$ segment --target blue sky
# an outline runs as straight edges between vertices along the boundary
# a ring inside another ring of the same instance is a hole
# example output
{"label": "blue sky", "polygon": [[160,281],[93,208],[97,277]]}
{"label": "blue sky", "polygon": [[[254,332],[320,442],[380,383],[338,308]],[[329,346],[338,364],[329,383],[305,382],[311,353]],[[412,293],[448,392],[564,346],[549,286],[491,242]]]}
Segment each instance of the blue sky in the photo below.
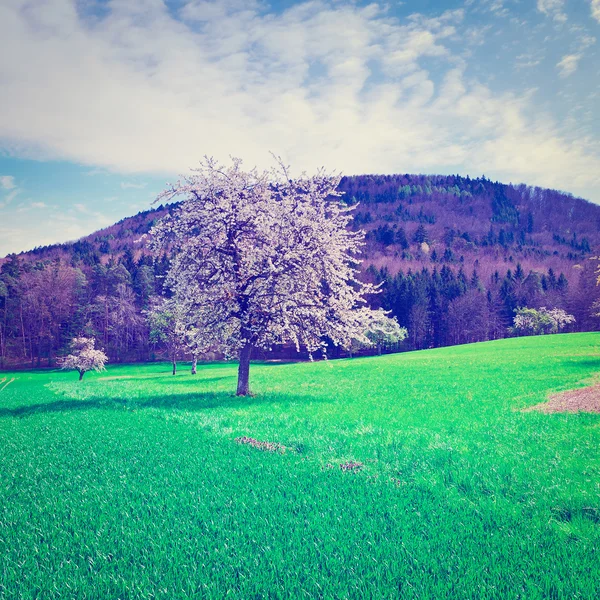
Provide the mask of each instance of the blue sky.
{"label": "blue sky", "polygon": [[161,0],[4,0],[0,6],[0,224],[0,254],[76,238],[148,207],[166,182],[191,169],[204,154],[226,160],[231,155],[243,158],[247,166],[269,167],[271,151],[282,156],[296,171],[325,167],[348,174],[378,172],[457,173],[562,189],[600,204],[600,0],[488,0],[380,2],[326,1],[191,0],[165,3]]}

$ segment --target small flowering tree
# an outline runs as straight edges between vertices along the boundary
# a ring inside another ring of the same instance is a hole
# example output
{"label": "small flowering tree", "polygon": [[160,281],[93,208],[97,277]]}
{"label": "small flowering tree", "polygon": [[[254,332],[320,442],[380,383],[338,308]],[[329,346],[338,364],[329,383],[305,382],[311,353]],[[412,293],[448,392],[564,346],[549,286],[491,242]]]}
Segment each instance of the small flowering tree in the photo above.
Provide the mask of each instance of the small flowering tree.
{"label": "small flowering tree", "polygon": [[592,316],[596,317],[600,317],[600,300],[598,300],[593,303],[591,308],[592,312]]}
{"label": "small flowering tree", "polygon": [[146,311],[150,333],[150,342],[164,347],[172,364],[172,374],[176,376],[177,368],[177,360],[180,354],[187,349],[187,337],[185,317],[182,308],[178,305],[174,299],[161,299],[153,303],[149,311]]}
{"label": "small flowering tree", "polygon": [[407,329],[400,326],[395,317],[389,318],[382,310],[377,318],[372,323],[369,328],[365,333],[366,338],[370,341],[370,345],[374,345],[376,347],[378,354],[381,354],[383,347],[398,343],[404,340],[408,335]]}
{"label": "small flowering tree", "polygon": [[191,374],[196,376],[197,372],[197,363],[200,356],[219,351],[218,346],[214,344],[212,336],[206,334],[200,329],[192,324],[188,326],[186,333],[186,346],[192,357]]}
{"label": "small flowering tree", "polygon": [[[600,317],[600,300],[596,300],[591,306],[592,312],[592,316],[596,317]],[[595,272],[597,276],[596,284],[600,287],[600,257],[595,257],[595,260],[598,261],[598,266]]]}
{"label": "small flowering tree", "polygon": [[79,374],[79,380],[81,381],[87,371],[103,371],[108,358],[102,350],[95,348],[95,342],[94,338],[78,337],[72,340],[72,353],[63,358],[61,362],[61,368],[64,370],[76,370]]}
{"label": "small flowering tree", "polygon": [[326,350],[323,338],[329,338],[333,344],[348,347],[354,338],[370,344],[365,332],[382,314],[366,307],[365,296],[376,288],[357,279],[358,256],[363,244],[364,232],[353,232],[348,229],[352,209],[340,202],[337,189],[340,178],[321,171],[313,176],[302,175],[292,180],[283,164],[270,171],[242,171],[240,159],[233,159],[231,166],[225,167],[207,158],[200,167],[159,195],[157,202],[183,197],[181,205],[151,230],[151,245],[156,252],[175,251],[167,281],[178,304],[184,307],[190,321],[202,334],[203,343],[239,359],[237,395],[249,395],[249,361],[255,349],[290,342],[309,351]]}
{"label": "small flowering tree", "polygon": [[558,333],[568,325],[575,322],[575,317],[562,309],[557,308],[549,309],[543,307],[538,310],[524,307],[516,309],[516,313],[511,330],[518,335],[534,335]]}
{"label": "small flowering tree", "polygon": [[549,333],[556,333],[560,331],[576,321],[575,316],[566,312],[562,309],[556,308],[548,310],[542,307],[540,310],[542,311],[546,311],[546,313],[549,317],[551,322],[551,327]]}

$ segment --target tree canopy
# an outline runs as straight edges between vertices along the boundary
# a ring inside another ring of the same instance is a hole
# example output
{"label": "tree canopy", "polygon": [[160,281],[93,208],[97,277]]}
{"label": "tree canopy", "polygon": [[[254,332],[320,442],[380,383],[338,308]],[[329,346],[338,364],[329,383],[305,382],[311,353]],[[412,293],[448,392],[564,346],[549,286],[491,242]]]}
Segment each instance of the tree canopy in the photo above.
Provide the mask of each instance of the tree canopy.
{"label": "tree canopy", "polygon": [[72,353],[62,359],[61,368],[67,370],[77,370],[79,374],[79,380],[81,381],[85,373],[92,370],[97,371],[103,371],[108,358],[102,350],[95,348],[95,341],[93,338],[77,337],[72,340]]}
{"label": "tree canopy", "polygon": [[162,193],[157,202],[184,197],[179,207],[153,227],[151,245],[157,253],[170,249],[174,255],[166,282],[178,304],[184,306],[190,322],[208,346],[240,358],[237,394],[249,394],[248,377],[249,363],[253,350],[290,342],[311,352],[326,351],[329,344],[348,348],[355,339],[370,343],[365,334],[372,322],[380,320],[381,312],[368,309],[365,296],[376,291],[374,286],[358,279],[358,266],[365,233],[348,229],[352,208],[340,202],[339,177],[320,170],[316,175],[291,178],[286,167],[279,162],[277,168],[267,171],[244,171],[238,158],[226,167],[206,158],[201,166]]}

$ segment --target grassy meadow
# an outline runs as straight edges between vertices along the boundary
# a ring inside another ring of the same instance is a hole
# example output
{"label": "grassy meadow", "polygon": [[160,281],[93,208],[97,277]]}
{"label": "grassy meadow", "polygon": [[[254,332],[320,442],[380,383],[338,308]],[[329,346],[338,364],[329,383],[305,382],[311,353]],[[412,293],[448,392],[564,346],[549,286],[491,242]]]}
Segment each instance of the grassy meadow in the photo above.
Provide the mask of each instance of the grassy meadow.
{"label": "grassy meadow", "polygon": [[[0,482],[0,598],[167,598],[462,598],[600,598],[600,415],[523,413],[520,409],[543,402],[549,393],[586,385],[600,370],[600,334],[571,334],[515,339],[372,358],[296,364],[255,364],[250,371],[254,398],[235,398],[236,365],[203,364],[195,377],[183,371],[173,378],[166,364],[110,367],[106,373],[87,374],[81,384],[75,372],[44,371],[0,374]],[[285,445],[286,452],[270,452],[234,442],[241,435]],[[363,469],[341,470],[341,463],[362,462]]]}

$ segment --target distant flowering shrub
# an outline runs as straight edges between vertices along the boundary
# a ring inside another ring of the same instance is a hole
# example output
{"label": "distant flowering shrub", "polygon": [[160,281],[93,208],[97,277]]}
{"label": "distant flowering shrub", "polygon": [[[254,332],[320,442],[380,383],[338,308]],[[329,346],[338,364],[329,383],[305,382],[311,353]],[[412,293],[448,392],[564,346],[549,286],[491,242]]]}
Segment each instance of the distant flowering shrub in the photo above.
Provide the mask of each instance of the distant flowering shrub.
{"label": "distant flowering shrub", "polygon": [[381,354],[382,349],[387,346],[393,345],[403,341],[408,336],[408,332],[406,328],[399,325],[395,317],[389,317],[382,312],[371,324],[365,333],[365,335],[371,343],[376,347],[379,354]]}
{"label": "distant flowering shrub", "polygon": [[592,304],[592,315],[596,317],[600,317],[600,299]]}
{"label": "distant flowering shrub", "polygon": [[92,370],[97,371],[103,371],[108,358],[102,350],[95,348],[95,341],[93,338],[77,337],[72,340],[72,353],[63,358],[60,365],[63,370],[76,370],[79,374],[79,380],[81,381],[85,373]]}
{"label": "distant flowering shrub", "polygon": [[543,307],[538,310],[526,307],[516,309],[516,315],[513,322],[512,332],[518,335],[536,335],[557,333],[568,325],[575,322],[575,317],[562,309],[557,308],[549,309]]}
{"label": "distant flowering shrub", "polygon": [[249,445],[255,448],[263,451],[283,453],[291,449],[286,446],[282,444],[274,442],[264,441],[260,441],[253,438],[245,436],[240,436],[242,437],[235,438],[235,442],[239,444],[245,445]]}

